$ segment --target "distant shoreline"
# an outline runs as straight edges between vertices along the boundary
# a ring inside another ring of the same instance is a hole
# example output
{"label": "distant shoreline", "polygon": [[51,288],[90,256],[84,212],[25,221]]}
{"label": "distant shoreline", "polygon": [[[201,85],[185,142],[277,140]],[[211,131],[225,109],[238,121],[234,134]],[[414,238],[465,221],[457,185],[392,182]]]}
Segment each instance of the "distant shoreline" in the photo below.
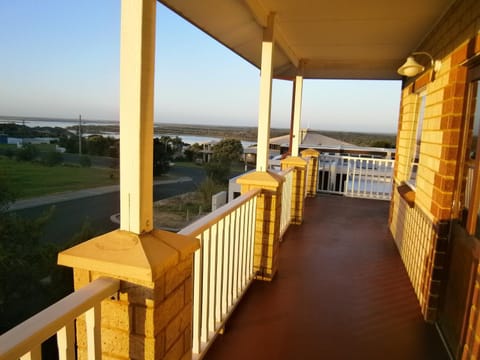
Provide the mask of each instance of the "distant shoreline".
{"label": "distant shoreline", "polygon": [[[218,138],[233,138],[241,140],[257,142],[257,127],[247,126],[200,125],[196,124],[154,123],[154,131],[155,135],[171,134],[172,135],[187,135]],[[396,134],[380,133],[367,133],[351,131],[331,131],[310,129],[310,131],[315,132],[350,143],[361,146],[368,146],[373,142],[385,141],[394,145],[396,141]],[[0,123],[14,122],[20,125],[22,122],[55,123],[63,123],[65,128],[70,129],[77,129],[79,119],[48,118],[40,117],[10,116],[0,115]],[[91,133],[98,132],[119,132],[119,125],[118,121],[106,120],[98,120],[82,119],[82,131]],[[271,138],[288,134],[291,130],[284,128],[270,128],[270,135]],[[31,127],[30,123],[25,125]]]}

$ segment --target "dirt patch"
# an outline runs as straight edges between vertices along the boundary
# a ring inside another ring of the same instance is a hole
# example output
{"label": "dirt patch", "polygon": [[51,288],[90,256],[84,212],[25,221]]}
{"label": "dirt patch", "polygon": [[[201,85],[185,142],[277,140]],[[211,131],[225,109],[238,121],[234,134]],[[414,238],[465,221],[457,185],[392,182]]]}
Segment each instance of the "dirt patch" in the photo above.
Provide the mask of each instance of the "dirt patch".
{"label": "dirt patch", "polygon": [[173,230],[179,230],[206,214],[204,211],[205,207],[202,202],[201,196],[196,192],[190,192],[158,201],[154,203],[154,222],[156,228],[165,228]]}

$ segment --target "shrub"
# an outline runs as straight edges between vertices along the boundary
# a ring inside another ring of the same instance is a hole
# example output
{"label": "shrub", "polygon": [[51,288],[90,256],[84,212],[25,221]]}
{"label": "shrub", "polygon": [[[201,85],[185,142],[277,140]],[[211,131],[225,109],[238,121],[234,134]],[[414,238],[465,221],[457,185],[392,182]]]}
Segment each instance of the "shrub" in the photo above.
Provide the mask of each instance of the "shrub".
{"label": "shrub", "polygon": [[21,148],[17,150],[16,155],[17,160],[22,161],[31,161],[35,159],[38,155],[38,151],[36,147],[34,145],[30,144],[25,144]]}
{"label": "shrub", "polygon": [[63,158],[62,154],[56,151],[50,151],[48,152],[43,154],[43,156],[42,156],[44,164],[48,166],[53,166],[61,164],[63,162]]}
{"label": "shrub", "polygon": [[79,159],[79,164],[83,167],[91,167],[92,164],[91,161],[90,157],[85,155],[81,155]]}
{"label": "shrub", "polygon": [[205,169],[207,177],[211,179],[218,184],[227,184],[229,179],[230,173],[230,164],[228,163],[213,160],[205,164]]}
{"label": "shrub", "polygon": [[211,208],[212,196],[218,192],[225,190],[225,187],[217,183],[211,178],[207,177],[199,186],[197,190],[200,195],[202,206],[206,211],[210,211]]}
{"label": "shrub", "polygon": [[11,159],[15,156],[16,152],[16,151],[10,148],[8,148],[4,151],[4,155],[10,159]]}

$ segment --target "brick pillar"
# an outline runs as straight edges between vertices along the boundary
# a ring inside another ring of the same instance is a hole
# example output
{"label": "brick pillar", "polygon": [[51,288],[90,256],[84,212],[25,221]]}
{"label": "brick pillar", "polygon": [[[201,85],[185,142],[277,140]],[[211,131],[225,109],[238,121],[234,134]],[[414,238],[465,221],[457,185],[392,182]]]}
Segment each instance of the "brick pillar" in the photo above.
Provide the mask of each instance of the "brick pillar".
{"label": "brick pillar", "polygon": [[308,158],[308,167],[306,185],[307,183],[307,189],[306,189],[308,197],[315,197],[317,192],[317,187],[319,167],[319,159],[320,153],[313,149],[307,149],[300,152],[303,159],[304,158]]}
{"label": "brick pillar", "polygon": [[[74,268],[74,285],[77,290],[101,276],[121,279],[118,298],[104,300],[101,304],[101,322],[102,358],[129,359],[191,359],[192,296],[192,266],[193,252],[200,247],[197,239],[157,230],[139,235],[121,230],[116,230],[90,240],[60,253],[57,263]],[[77,319],[77,344],[78,359],[87,359],[85,315]]]}
{"label": "brick pillar", "polygon": [[281,166],[283,170],[293,167],[294,168],[292,185],[291,222],[294,224],[300,224],[303,222],[306,186],[307,161],[300,157],[288,157],[281,161]]}
{"label": "brick pillar", "polygon": [[278,265],[278,256],[280,236],[281,203],[282,195],[282,185],[284,181],[283,177],[273,172],[253,172],[240,177],[237,181],[241,186],[241,190],[242,194],[253,189],[263,189],[260,195],[257,199],[257,212],[254,255],[254,270],[256,275],[256,279],[262,280],[271,281],[275,275]]}

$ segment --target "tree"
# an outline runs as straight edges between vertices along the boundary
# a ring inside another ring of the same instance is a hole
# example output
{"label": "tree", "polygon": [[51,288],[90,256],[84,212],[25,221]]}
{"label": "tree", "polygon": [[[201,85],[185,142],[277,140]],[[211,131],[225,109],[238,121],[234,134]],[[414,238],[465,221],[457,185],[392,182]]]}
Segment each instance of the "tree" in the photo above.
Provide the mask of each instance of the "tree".
{"label": "tree", "polygon": [[213,153],[212,160],[221,162],[225,162],[230,164],[235,161],[239,161],[243,153],[243,147],[240,140],[234,139],[224,139],[219,142],[212,147]]}
{"label": "tree", "polygon": [[211,161],[205,165],[207,176],[217,183],[224,184],[228,183],[229,178],[231,171],[231,166],[232,162],[239,161],[241,156],[243,153],[243,147],[240,141],[236,139],[224,139],[212,147],[213,152]]}
{"label": "tree", "polygon": [[2,320],[0,326],[0,333],[38,311],[45,305],[43,301],[55,292],[51,285],[40,280],[49,278],[55,265],[57,249],[53,244],[39,242],[43,228],[50,217],[53,209],[36,219],[23,218],[7,210],[14,199],[14,194],[10,189],[6,177],[0,174],[0,316]]}
{"label": "tree", "polygon": [[173,154],[173,150],[171,144],[171,138],[168,136],[163,136],[160,138],[154,138],[153,161],[153,175],[158,176],[165,173],[169,170]]}
{"label": "tree", "polygon": [[195,143],[191,145],[184,151],[185,156],[188,161],[194,161],[201,156],[200,155],[202,148],[198,143]]}
{"label": "tree", "polygon": [[213,160],[204,165],[205,170],[207,177],[217,184],[224,184],[228,183],[231,169],[229,163]]}

